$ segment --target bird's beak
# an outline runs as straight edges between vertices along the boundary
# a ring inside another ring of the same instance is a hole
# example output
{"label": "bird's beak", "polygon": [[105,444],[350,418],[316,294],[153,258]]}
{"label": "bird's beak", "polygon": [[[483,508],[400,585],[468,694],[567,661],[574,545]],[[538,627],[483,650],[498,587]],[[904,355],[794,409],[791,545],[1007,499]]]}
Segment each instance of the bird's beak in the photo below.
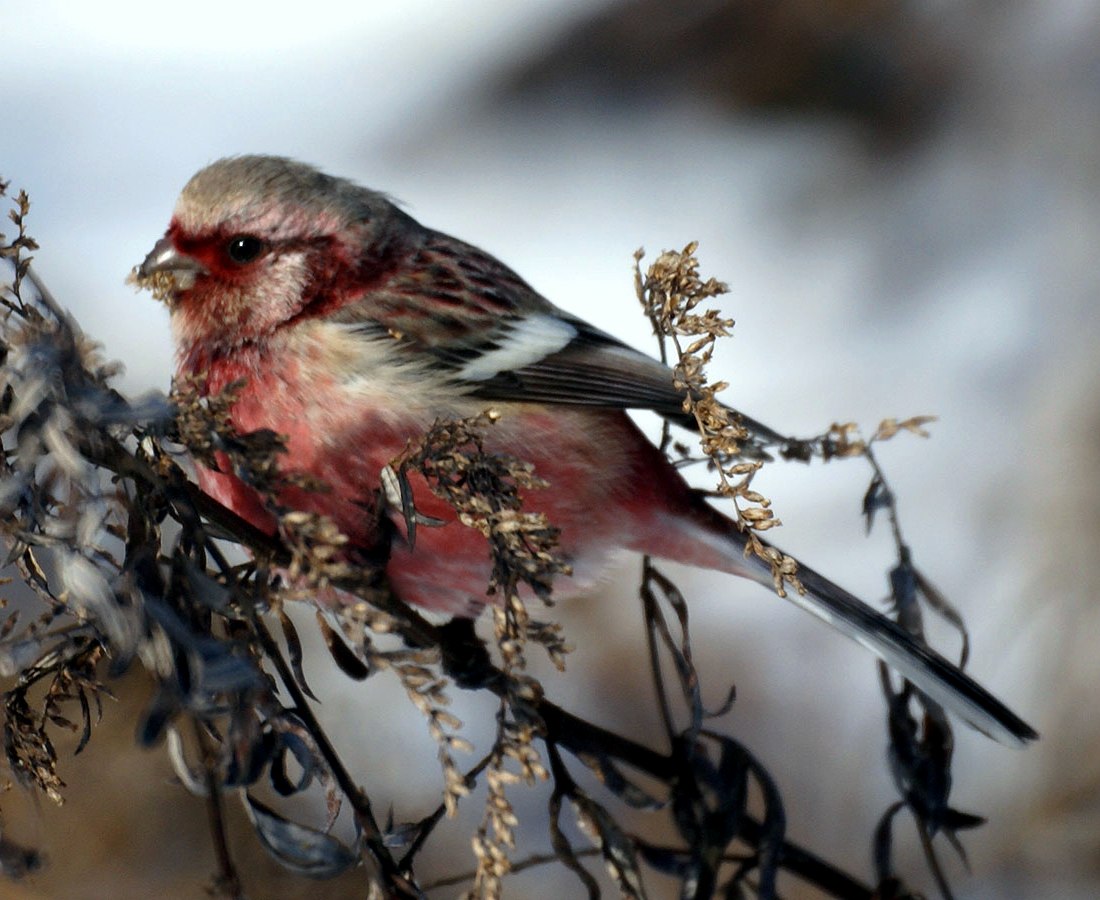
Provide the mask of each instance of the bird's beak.
{"label": "bird's beak", "polygon": [[145,279],[159,273],[169,273],[174,277],[176,290],[185,290],[192,286],[197,275],[206,273],[207,269],[196,259],[177,250],[169,237],[165,236],[159,240],[137,269],[138,278]]}

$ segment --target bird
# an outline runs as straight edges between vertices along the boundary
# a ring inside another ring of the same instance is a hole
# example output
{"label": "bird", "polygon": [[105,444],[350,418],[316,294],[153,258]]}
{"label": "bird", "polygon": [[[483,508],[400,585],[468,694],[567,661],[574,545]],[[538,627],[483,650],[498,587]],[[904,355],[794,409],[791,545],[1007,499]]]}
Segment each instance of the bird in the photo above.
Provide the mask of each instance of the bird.
{"label": "bird", "polygon": [[[235,386],[229,421],[240,434],[268,428],[286,441],[280,469],[324,483],[322,492],[288,487],[280,504],[330,517],[353,549],[377,546],[379,521],[370,511],[382,487],[383,471],[435,422],[473,417],[491,407],[498,419],[484,433],[484,450],[529,462],[548,487],[523,495],[524,508],[543,513],[560,532],[560,547],[573,575],[554,580],[554,598],[590,593],[608,571],[617,550],[627,550],[732,574],[773,587],[771,564],[745,551],[747,534],[694,489],[626,412],[647,409],[678,423],[684,416],[684,396],[669,367],[551,303],[504,263],[470,244],[422,225],[384,194],[286,157],[241,154],[213,162],[190,177],[178,199],[167,229],[136,270],[139,281],[166,273],[177,379],[202,375],[203,390],[212,396]],[[868,649],[934,701],[993,739],[1017,747],[1038,736],[1031,727],[967,674],[883,614],[799,561],[803,591],[786,591],[788,599]],[[421,481],[412,483],[415,510],[439,526],[417,529],[415,541],[393,540],[385,570],[396,596],[417,607],[472,618],[484,604],[492,565],[484,535],[456,521],[456,513]],[[196,476],[201,490],[257,527],[272,533],[277,525],[268,503],[228,467],[199,465]]]}

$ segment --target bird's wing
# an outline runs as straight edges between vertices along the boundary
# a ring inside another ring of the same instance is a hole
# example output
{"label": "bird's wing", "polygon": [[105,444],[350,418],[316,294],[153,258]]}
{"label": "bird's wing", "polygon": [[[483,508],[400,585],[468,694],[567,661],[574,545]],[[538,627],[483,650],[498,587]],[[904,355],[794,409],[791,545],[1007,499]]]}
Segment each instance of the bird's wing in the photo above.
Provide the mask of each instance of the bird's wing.
{"label": "bird's wing", "polygon": [[[433,365],[470,396],[488,400],[651,410],[674,423],[695,429],[695,419],[683,410],[684,393],[674,385],[671,368],[554,306],[505,265],[484,252],[445,235],[430,232],[414,259],[342,316],[365,331],[386,332],[413,353],[432,357]],[[759,422],[737,412],[757,449],[782,444],[785,438]]]}
{"label": "bird's wing", "polygon": [[[684,410],[685,393],[674,385],[672,369],[580,320],[561,316],[545,321],[520,323],[510,328],[499,329],[488,352],[464,363],[456,371],[471,394],[488,400],[519,401],[650,410],[676,424],[693,430],[697,427],[694,417]],[[559,336],[560,347],[525,360],[519,350],[527,340],[523,331],[549,331]],[[779,445],[784,439],[768,427],[740,413],[735,413],[757,445]]]}

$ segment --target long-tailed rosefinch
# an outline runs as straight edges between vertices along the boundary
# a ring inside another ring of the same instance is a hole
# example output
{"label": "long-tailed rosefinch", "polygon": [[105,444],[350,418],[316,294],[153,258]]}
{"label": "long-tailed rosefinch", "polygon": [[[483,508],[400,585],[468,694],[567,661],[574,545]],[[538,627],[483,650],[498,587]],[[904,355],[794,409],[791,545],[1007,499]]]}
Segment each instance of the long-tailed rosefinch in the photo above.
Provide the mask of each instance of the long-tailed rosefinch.
{"label": "long-tailed rosefinch", "polygon": [[[320,479],[330,490],[288,494],[286,503],[330,516],[355,547],[371,548],[378,542],[373,507],[383,469],[437,420],[474,416],[490,404],[502,415],[485,436],[486,449],[531,462],[550,487],[524,497],[525,507],[544,512],[555,527],[574,573],[555,587],[557,596],[583,592],[601,576],[613,551],[624,548],[773,583],[770,565],[745,553],[746,534],[702,499],[629,419],[625,409],[649,409],[671,418],[682,414],[682,399],[668,368],[552,305],[503,264],[475,247],[422,226],[380,194],[282,157],[245,156],[221,160],[198,172],[183,189],[167,232],[144,261],[138,274],[172,273],[174,284],[170,305],[180,375],[205,374],[208,393],[246,379],[230,413],[240,432],[268,428],[286,437],[285,468]],[[801,563],[798,573],[807,593],[789,592],[791,600],[873,651],[932,698],[990,736],[1015,744],[1036,736],[1030,727],[952,664],[911,638],[906,631]],[[449,507],[420,484],[413,493],[417,511],[450,524],[418,530],[415,546],[395,540],[386,571],[401,599],[431,609],[471,616],[484,596],[491,572],[488,549],[481,533],[457,523]],[[199,468],[200,487],[253,524],[270,531],[276,524],[256,493],[230,472]]]}

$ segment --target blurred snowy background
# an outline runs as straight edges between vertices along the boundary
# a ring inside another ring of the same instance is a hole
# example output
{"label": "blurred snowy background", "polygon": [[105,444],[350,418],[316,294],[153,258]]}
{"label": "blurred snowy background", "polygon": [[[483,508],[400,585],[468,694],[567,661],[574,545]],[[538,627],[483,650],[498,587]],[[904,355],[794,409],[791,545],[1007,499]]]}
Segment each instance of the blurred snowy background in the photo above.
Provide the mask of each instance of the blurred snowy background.
{"label": "blurred snowy background", "polygon": [[[0,5],[7,99],[0,131],[0,175],[30,192],[38,271],[88,331],[127,366],[123,389],[167,388],[172,362],[165,310],[122,282],[163,231],[179,188],[196,169],[223,155],[252,151],[292,155],[395,195],[416,218],[494,252],[556,303],[644,347],[648,326],[634,308],[630,270],[635,247],[654,253],[699,239],[704,272],[727,280],[736,331],[715,371],[731,382],[728,401],[784,432],[809,435],[848,419],[871,431],[882,417],[937,413],[931,441],[903,436],[880,450],[917,563],[967,617],[973,639],[972,671],[1044,734],[1027,752],[1005,750],[959,727],[954,804],[992,820],[965,838],[973,872],[948,864],[962,897],[1093,897],[1100,888],[1100,759],[1098,567],[1100,476],[1096,297],[1100,294],[1100,6],[1082,0],[812,3],[807,0],[526,0],[178,4],[38,2]],[[882,707],[870,658],[764,591],[725,579],[677,573],[693,604],[699,662],[713,702],[735,681],[740,698],[724,725],[769,764],[787,800],[791,838],[869,878],[871,829],[893,796],[883,752]],[[135,680],[83,758],[62,763],[71,801],[61,810],[31,807],[18,791],[4,797],[5,824],[50,854],[51,868],[27,884],[0,890],[7,897],[198,897],[213,866],[201,803],[170,784],[163,753],[137,751],[130,731],[143,689]],[[776,540],[872,602],[885,594],[890,547],[885,529],[865,539],[858,505],[869,474],[860,463],[771,467],[758,481],[786,524]],[[642,663],[634,561],[624,561],[617,597],[560,609],[577,649],[566,678],[548,677],[550,696],[623,731],[652,735],[657,715],[638,689]],[[398,818],[420,816],[436,802],[434,750],[419,719],[387,685],[354,686],[333,677],[321,712],[377,802],[394,801]],[[360,880],[311,885],[281,876],[238,831],[254,897],[361,896]],[[515,882],[516,897],[575,896],[579,885],[545,869]],[[469,864],[468,826],[453,826],[431,870],[441,875]],[[925,885],[917,850],[902,855],[902,873]],[[520,801],[519,809],[538,820],[545,800]],[[323,653],[315,652],[314,684],[323,679]]]}

